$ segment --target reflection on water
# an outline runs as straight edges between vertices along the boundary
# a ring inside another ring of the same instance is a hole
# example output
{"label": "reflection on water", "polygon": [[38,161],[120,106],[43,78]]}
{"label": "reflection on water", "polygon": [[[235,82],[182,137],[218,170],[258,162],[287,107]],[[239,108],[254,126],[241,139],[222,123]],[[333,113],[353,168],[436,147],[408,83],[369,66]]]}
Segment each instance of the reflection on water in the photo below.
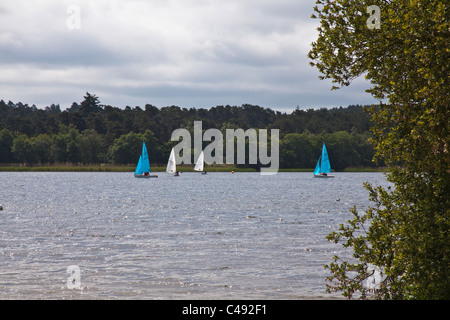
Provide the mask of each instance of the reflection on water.
{"label": "reflection on water", "polygon": [[[367,192],[361,184],[366,181],[376,184],[386,184],[382,173],[337,173],[335,179],[314,179],[311,173],[281,173],[266,177],[255,173],[209,173],[205,175],[184,172],[179,178],[159,172],[159,179],[136,179],[130,173],[0,173],[0,202],[4,208],[0,215],[0,299],[278,299],[327,298],[337,297],[325,293],[325,278],[328,272],[322,268],[343,248],[326,241],[325,236],[351,217],[349,209],[355,205],[363,211],[369,205]],[[68,289],[67,279],[72,275],[66,271],[71,266],[79,266],[81,289]]]}

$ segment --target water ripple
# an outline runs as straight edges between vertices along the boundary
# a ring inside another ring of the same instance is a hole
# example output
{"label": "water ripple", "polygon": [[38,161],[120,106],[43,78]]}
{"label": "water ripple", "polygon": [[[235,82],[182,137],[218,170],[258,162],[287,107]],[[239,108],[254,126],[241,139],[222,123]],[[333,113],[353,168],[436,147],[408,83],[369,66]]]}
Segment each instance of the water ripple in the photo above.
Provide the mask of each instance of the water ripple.
{"label": "water ripple", "polygon": [[[184,173],[176,179],[160,174],[158,179],[134,179],[132,174],[123,173],[0,173],[1,186],[0,199],[3,206],[0,222],[0,299],[245,299],[283,299],[324,298],[326,272],[322,266],[330,262],[332,256],[344,249],[326,241],[325,236],[350,217],[349,209],[355,204],[360,211],[368,206],[368,195],[361,184],[365,181],[381,184],[385,183],[383,174],[336,174],[336,179],[314,179],[310,173],[282,173],[272,176],[263,176],[251,173],[213,173],[206,175]],[[81,289],[69,290],[66,284],[68,277],[67,268],[73,265],[80,266]]]}

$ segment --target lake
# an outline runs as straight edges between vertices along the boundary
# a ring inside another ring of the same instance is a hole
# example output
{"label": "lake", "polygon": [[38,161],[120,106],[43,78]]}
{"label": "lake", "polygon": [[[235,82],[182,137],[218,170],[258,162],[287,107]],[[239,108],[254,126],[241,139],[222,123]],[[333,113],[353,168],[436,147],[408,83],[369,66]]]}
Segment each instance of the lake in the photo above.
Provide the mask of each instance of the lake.
{"label": "lake", "polygon": [[325,237],[352,216],[349,210],[354,206],[364,211],[370,204],[363,182],[379,185],[387,184],[383,173],[335,173],[335,179],[314,179],[312,173],[280,173],[270,176],[263,176],[257,173],[182,173],[178,178],[162,172],[157,179],[135,179],[132,173],[28,172],[0,172],[0,203],[4,208],[0,213],[0,299],[276,299],[323,299],[340,298],[340,294],[326,294],[325,278],[329,273],[322,266],[330,263],[334,255],[346,254],[341,246],[328,242]]}

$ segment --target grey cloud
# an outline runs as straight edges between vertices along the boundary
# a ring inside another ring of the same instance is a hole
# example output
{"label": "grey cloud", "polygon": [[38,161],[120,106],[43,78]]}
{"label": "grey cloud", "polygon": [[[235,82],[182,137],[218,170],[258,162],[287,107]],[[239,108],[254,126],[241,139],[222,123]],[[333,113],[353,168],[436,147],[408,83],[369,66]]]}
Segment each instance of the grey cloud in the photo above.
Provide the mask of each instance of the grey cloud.
{"label": "grey cloud", "polygon": [[[63,107],[80,100],[86,91],[96,93],[104,103],[119,106],[153,104],[159,106],[175,104],[184,107],[211,107],[216,105],[252,103],[266,107],[281,108],[337,106],[371,101],[370,96],[364,92],[364,84],[334,92],[330,92],[331,84],[317,79],[318,73],[310,67],[306,55],[315,32],[314,22],[310,18],[315,1],[281,0],[251,0],[241,1],[197,0],[149,1],[127,0],[100,0],[93,2],[82,0],[65,1],[53,0],[41,1],[7,0],[0,5],[0,16],[3,22],[0,28],[0,73],[9,75],[7,79],[0,79],[0,99],[22,101],[44,106],[59,102]],[[81,29],[69,30],[66,25],[67,5],[79,5],[81,9]],[[31,73],[33,78],[24,76]]]}

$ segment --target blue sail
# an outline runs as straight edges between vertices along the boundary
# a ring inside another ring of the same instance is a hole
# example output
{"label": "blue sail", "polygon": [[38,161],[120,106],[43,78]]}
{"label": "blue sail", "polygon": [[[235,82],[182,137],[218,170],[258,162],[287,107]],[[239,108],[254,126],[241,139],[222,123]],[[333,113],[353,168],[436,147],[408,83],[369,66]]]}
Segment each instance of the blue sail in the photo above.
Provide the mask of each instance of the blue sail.
{"label": "blue sail", "polygon": [[331,168],[327,151],[325,144],[324,142],[322,151],[320,171],[322,173],[329,173],[331,172]]}
{"label": "blue sail", "polygon": [[138,163],[136,168],[135,173],[137,175],[143,174],[142,165],[142,155],[140,155]]}
{"label": "blue sail", "polygon": [[327,151],[325,144],[324,142],[323,144],[322,153],[318,160],[317,164],[314,171],[314,175],[319,175],[326,174],[331,172],[331,168]]}
{"label": "blue sail", "polygon": [[142,170],[145,172],[149,172],[151,171],[150,168],[149,158],[147,150],[145,143],[146,142],[143,142],[142,157]]}
{"label": "blue sail", "polygon": [[146,172],[150,172],[150,166],[148,154],[145,142],[143,142],[142,153],[140,156],[135,172],[136,175],[140,175]]}
{"label": "blue sail", "polygon": [[314,175],[316,175],[320,174],[320,170],[321,156],[320,156],[314,171]]}

